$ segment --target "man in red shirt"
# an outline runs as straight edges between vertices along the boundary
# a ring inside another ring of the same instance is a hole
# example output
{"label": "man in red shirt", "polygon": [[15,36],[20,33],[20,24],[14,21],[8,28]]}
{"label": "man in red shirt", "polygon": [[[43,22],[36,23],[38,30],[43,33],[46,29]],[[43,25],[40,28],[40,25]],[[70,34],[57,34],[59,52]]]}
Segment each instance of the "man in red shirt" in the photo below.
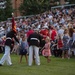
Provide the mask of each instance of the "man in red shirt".
{"label": "man in red shirt", "polygon": [[29,31],[27,33],[27,37],[28,37],[35,31],[31,28],[29,28]]}
{"label": "man in red shirt", "polygon": [[48,26],[44,26],[43,29],[41,29],[40,33],[43,37],[45,40],[47,36],[49,36]]}
{"label": "man in red shirt", "polygon": [[56,36],[57,36],[57,31],[52,27],[51,26],[50,37],[52,41],[54,41]]}
{"label": "man in red shirt", "polygon": [[43,36],[43,39],[40,45],[42,48],[45,44],[45,40],[47,36],[49,36],[48,26],[43,26],[43,27],[40,32],[41,36]]}

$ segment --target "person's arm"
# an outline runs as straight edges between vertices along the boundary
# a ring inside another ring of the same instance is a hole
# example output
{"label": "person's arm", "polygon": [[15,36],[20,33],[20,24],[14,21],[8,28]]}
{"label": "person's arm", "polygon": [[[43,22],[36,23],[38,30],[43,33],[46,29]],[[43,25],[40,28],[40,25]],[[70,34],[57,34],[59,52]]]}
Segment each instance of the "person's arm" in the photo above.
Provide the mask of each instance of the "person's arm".
{"label": "person's arm", "polygon": [[19,43],[18,37],[17,39],[15,35],[14,34],[14,39],[17,40],[15,41]]}
{"label": "person's arm", "polygon": [[30,41],[30,38],[31,34],[27,39],[28,45]]}

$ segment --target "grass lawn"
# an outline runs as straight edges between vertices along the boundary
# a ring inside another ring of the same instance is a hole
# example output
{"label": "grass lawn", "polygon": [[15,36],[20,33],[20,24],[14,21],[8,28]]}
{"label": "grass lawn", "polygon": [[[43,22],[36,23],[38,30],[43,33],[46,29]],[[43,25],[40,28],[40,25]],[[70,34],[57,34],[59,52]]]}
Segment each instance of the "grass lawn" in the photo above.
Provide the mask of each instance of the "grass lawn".
{"label": "grass lawn", "polygon": [[[49,63],[47,63],[45,58],[42,56],[40,56],[41,61],[41,65],[40,66],[34,65],[33,65],[30,67],[26,64],[24,56],[22,62],[23,63],[19,63],[19,55],[12,54],[11,56],[13,64],[12,66],[8,66],[5,64],[4,66],[0,66],[0,75],[75,75],[75,57],[70,59],[66,59],[56,58],[52,56],[51,58],[51,62]],[[0,58],[1,58],[3,54],[0,54]]]}

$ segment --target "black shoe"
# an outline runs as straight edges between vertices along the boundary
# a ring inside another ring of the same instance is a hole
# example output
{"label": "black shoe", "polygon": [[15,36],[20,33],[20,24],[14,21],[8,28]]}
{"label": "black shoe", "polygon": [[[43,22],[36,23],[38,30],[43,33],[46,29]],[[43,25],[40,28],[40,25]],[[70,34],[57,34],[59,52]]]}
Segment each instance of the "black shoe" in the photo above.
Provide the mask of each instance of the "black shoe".
{"label": "black shoe", "polygon": [[3,66],[1,63],[0,66]]}

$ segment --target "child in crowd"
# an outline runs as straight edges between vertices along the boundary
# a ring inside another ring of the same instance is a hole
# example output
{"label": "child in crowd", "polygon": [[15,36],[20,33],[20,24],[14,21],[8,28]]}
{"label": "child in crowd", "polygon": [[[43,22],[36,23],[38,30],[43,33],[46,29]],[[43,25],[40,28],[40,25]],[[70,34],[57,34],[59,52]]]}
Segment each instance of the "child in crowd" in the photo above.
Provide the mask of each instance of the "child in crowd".
{"label": "child in crowd", "polygon": [[50,60],[51,53],[50,48],[50,38],[48,36],[45,41],[46,41],[45,46],[42,48],[44,48],[42,52],[42,54],[46,59],[47,57],[47,61],[49,64]]}
{"label": "child in crowd", "polygon": [[20,51],[20,64],[22,61],[23,56],[25,56],[26,60],[26,63],[28,63],[27,52],[28,48],[28,44],[26,38],[26,36],[24,35],[20,36],[22,37],[22,39],[20,47],[21,48]]}
{"label": "child in crowd", "polygon": [[58,38],[59,37],[55,36],[53,41],[51,41],[51,47],[52,55],[55,55],[53,56],[58,57],[57,48],[57,42]]}
{"label": "child in crowd", "polygon": [[63,40],[62,40],[60,35],[59,34],[57,44],[58,56],[61,57],[62,57],[62,52],[63,44]]}

